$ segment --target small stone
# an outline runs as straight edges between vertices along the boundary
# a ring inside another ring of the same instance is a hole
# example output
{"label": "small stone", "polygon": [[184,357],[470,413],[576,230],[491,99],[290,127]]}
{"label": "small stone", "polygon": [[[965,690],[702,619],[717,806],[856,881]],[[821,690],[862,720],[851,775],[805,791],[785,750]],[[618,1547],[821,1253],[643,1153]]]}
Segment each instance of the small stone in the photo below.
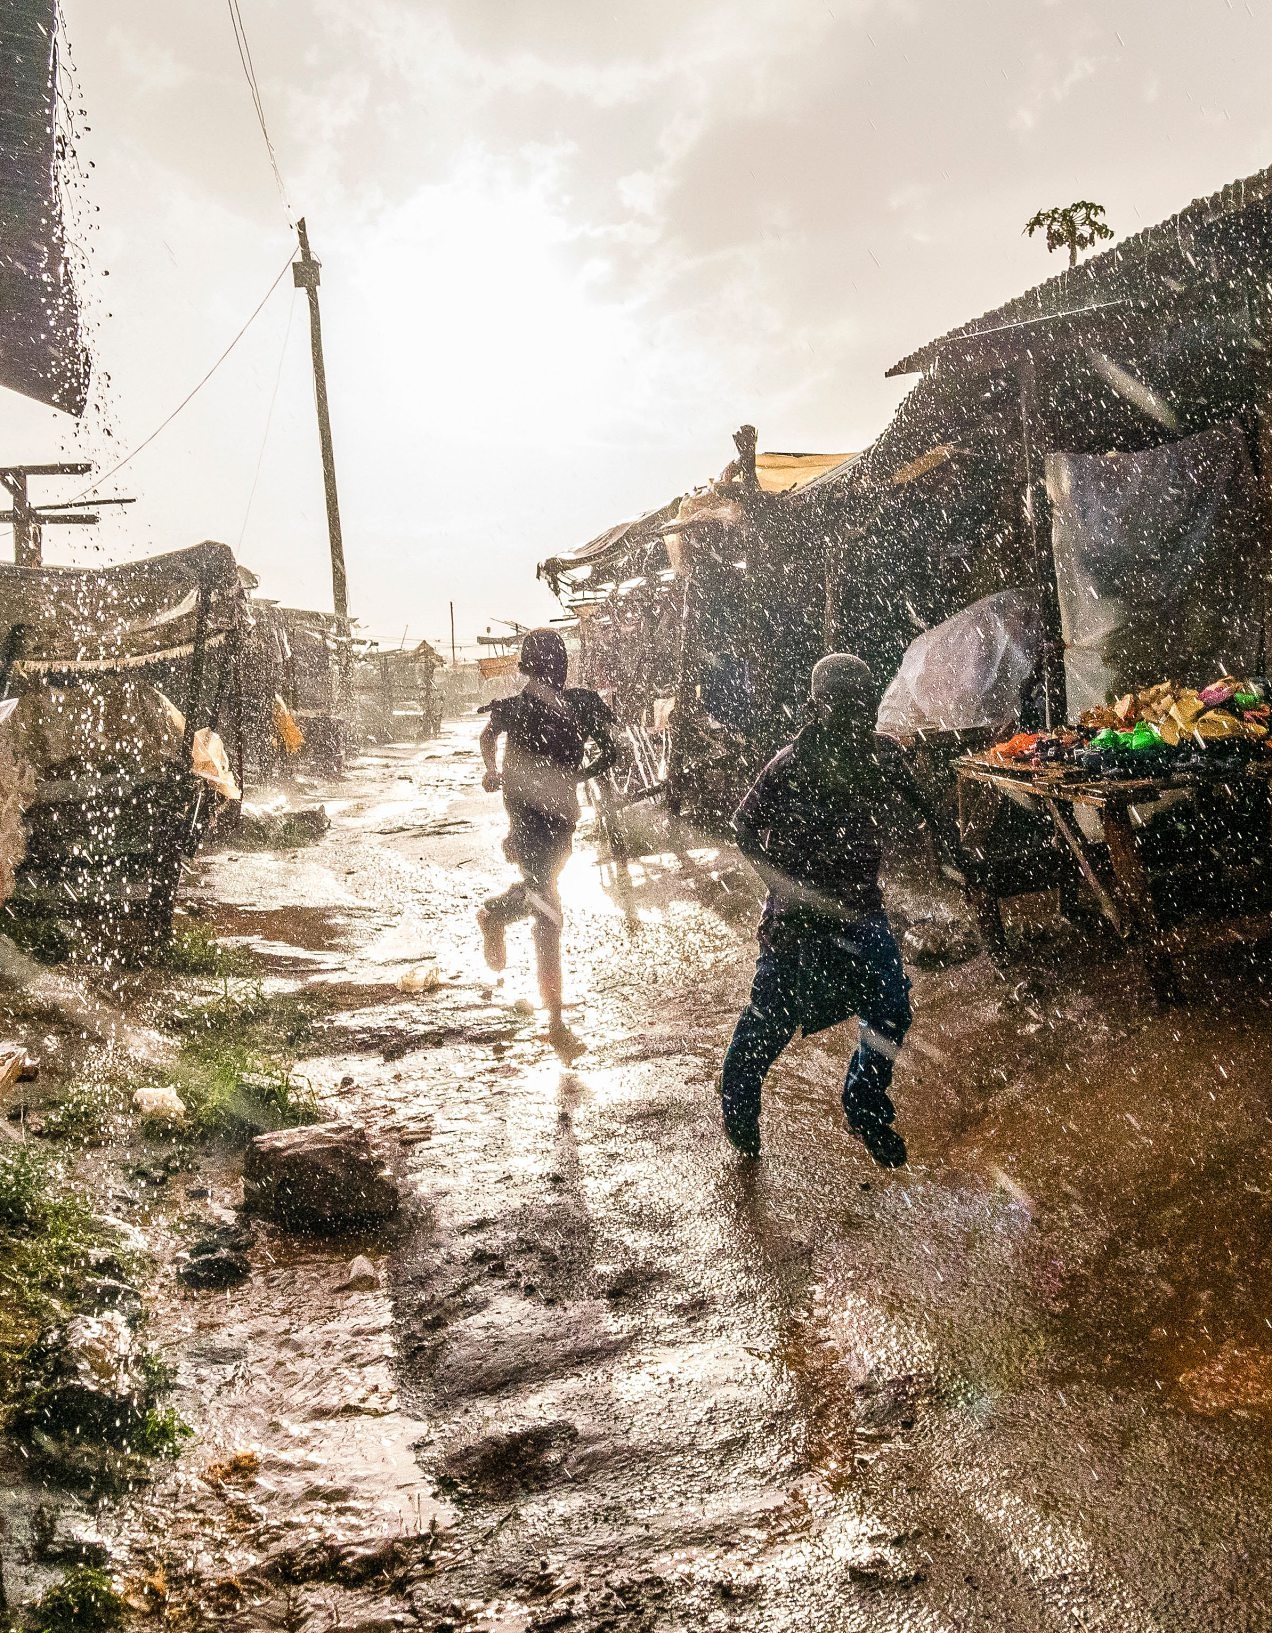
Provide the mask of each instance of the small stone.
{"label": "small stone", "polygon": [[240,1284],[251,1276],[251,1264],[244,1254],[228,1249],[216,1249],[178,1263],[177,1276],[186,1286],[196,1290],[220,1290]]}
{"label": "small stone", "polygon": [[174,1086],[170,1085],[144,1086],[137,1089],[133,1097],[132,1106],[144,1120],[179,1125],[187,1120],[187,1109]]}
{"label": "small stone", "polygon": [[442,985],[442,976],[434,964],[426,963],[407,970],[398,979],[396,984],[401,992],[408,994],[423,994],[435,991]]}
{"label": "small stone", "polygon": [[133,1372],[136,1344],[133,1331],[125,1315],[119,1310],[107,1310],[98,1316],[80,1315],[72,1319],[65,1328],[63,1359],[68,1371],[73,1372],[82,1385],[96,1394],[122,1399],[131,1397],[135,1387]]}
{"label": "small stone", "polygon": [[53,1515],[48,1509],[39,1508],[32,1522],[33,1553],[41,1562],[63,1566],[79,1564],[100,1568],[109,1567],[112,1558],[110,1546],[88,1518],[72,1514]]}
{"label": "small stone", "polygon": [[81,1289],[81,1297],[85,1307],[96,1312],[106,1309],[118,1309],[133,1317],[139,1314],[142,1306],[142,1298],[137,1289],[124,1280],[105,1277],[95,1277],[84,1280]]}
{"label": "small stone", "polygon": [[939,968],[965,962],[976,956],[981,946],[971,925],[950,917],[932,917],[918,922],[907,929],[902,936],[904,950],[918,967]]}
{"label": "small stone", "polygon": [[358,1255],[351,1262],[344,1281],[337,1286],[336,1291],[368,1291],[377,1289],[380,1285],[380,1277],[373,1263],[364,1256]]}

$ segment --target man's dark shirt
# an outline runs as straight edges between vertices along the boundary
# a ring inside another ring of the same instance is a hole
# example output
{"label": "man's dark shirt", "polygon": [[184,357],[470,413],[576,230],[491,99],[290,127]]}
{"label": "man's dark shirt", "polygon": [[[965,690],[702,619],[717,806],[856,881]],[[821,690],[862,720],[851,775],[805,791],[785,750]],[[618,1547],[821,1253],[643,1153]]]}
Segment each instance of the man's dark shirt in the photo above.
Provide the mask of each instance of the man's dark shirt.
{"label": "man's dark shirt", "polygon": [[811,935],[834,935],[846,923],[883,910],[879,877],[883,856],[883,820],[897,792],[926,814],[925,805],[895,745],[877,737],[850,756],[840,776],[833,779],[821,772],[816,751],[818,726],[807,727],[766,766],[734,815],[734,828],[744,854],[827,898],[823,904],[801,900],[771,880],[759,933],[763,946],[786,945]]}

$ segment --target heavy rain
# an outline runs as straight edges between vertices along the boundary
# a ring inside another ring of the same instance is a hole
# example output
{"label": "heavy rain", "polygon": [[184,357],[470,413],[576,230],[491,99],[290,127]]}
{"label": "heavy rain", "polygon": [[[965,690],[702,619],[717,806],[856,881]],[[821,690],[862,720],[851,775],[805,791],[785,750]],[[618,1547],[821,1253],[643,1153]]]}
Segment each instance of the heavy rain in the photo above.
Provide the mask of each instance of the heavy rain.
{"label": "heavy rain", "polygon": [[196,1633],[687,1633],[710,1629],[925,1633],[1263,1633],[1272,1628],[1272,592],[1272,11],[1262,4],[796,4],[247,0],[0,1],[0,521],[13,537],[0,569],[0,1630],[12,1633],[168,1628]]}

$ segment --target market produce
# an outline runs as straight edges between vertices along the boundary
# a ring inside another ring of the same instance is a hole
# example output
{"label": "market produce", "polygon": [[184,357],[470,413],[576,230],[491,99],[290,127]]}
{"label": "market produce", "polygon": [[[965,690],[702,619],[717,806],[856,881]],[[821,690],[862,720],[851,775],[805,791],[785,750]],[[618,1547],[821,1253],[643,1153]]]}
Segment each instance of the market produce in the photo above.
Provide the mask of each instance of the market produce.
{"label": "market produce", "polygon": [[1022,769],[1050,763],[1069,764],[1095,774],[1149,775],[1196,758],[1220,746],[1242,754],[1269,752],[1272,685],[1267,679],[1224,677],[1201,690],[1164,681],[1082,713],[1076,728],[1062,727],[1047,733],[1022,732],[990,749],[988,757],[1001,764]]}

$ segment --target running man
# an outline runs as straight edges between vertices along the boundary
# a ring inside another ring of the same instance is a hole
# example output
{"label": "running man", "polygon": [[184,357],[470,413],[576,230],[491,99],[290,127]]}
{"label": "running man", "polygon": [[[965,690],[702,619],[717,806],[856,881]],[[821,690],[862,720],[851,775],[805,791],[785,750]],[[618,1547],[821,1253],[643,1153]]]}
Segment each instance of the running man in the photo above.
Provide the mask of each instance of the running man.
{"label": "running man", "polygon": [[875,735],[877,699],[870,668],[855,656],[834,653],[818,661],[811,674],[810,723],[766,767],[734,816],[736,840],[769,889],[759,931],[760,950],[751,995],[725,1057],[721,1081],[725,1134],[738,1151],[759,1157],[761,1090],[766,1074],[796,1033],[815,1033],[855,1017],[861,1021],[860,1041],[843,1086],[843,1104],[849,1127],[880,1165],[898,1168],[908,1160],[905,1141],[892,1126],[895,1112],[889,1093],[894,1060],[911,1022],[910,985],[883,903],[879,880],[884,809],[893,790],[902,793],[930,824],[935,820],[894,746]]}
{"label": "running man", "polygon": [[[491,970],[502,971],[506,964],[506,927],[514,921],[531,916],[541,996],[549,1016],[549,1039],[560,1052],[578,1051],[578,1041],[564,1023],[560,939],[563,920],[557,880],[570,854],[579,814],[578,785],[605,773],[617,760],[613,713],[594,690],[566,687],[567,655],[562,635],[550,628],[531,631],[522,643],[519,669],[527,677],[521,692],[486,706],[490,719],[479,740],[485,766],[483,789],[493,793],[502,789],[509,820],[505,855],[520,868],[522,879],[503,894],[487,901],[477,914]],[[502,771],[497,763],[499,737],[505,737]],[[584,764],[589,743],[597,750],[594,758]]]}

